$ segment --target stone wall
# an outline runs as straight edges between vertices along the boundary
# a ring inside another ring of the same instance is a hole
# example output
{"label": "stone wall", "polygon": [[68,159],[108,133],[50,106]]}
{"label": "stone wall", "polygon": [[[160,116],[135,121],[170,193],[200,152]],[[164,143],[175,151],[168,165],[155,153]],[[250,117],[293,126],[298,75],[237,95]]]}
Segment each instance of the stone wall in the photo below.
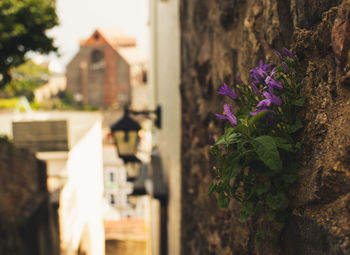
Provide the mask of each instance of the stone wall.
{"label": "stone wall", "polygon": [[44,255],[48,254],[57,255],[59,251],[58,231],[54,224],[54,218],[52,209],[49,200],[49,196],[46,185],[46,164],[36,159],[34,155],[23,149],[17,149],[10,143],[4,139],[0,139],[0,254],[15,255]]}
{"label": "stone wall", "polygon": [[283,239],[279,249],[273,249],[266,244],[258,254],[350,254],[350,248],[350,99],[349,44],[350,32],[350,1],[320,0],[235,0],[191,1],[181,0],[180,13],[181,19],[181,60],[182,135],[182,225],[181,254],[255,254],[253,238],[253,223],[242,224],[238,221],[239,205],[233,201],[227,211],[218,211],[215,195],[207,196],[208,187],[213,180],[212,159],[209,153],[209,135],[218,137],[223,131],[223,122],[213,116],[221,110],[226,98],[215,93],[224,81],[232,87],[238,74],[247,82],[250,69],[257,65],[259,59],[274,62],[278,62],[273,50],[285,47],[290,48],[301,60],[305,76],[303,80],[303,93],[308,99],[305,109],[301,114],[304,119],[305,129],[299,136],[303,144],[299,181],[293,186],[290,195],[293,214],[283,232]]}

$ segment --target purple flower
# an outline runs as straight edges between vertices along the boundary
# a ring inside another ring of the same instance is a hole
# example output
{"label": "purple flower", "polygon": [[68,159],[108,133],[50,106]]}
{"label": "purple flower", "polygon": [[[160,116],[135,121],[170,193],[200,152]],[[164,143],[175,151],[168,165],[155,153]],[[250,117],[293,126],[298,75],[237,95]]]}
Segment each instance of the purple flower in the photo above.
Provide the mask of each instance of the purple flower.
{"label": "purple flower", "polygon": [[209,136],[209,140],[211,145],[214,145],[215,144],[215,140],[213,136]]}
{"label": "purple flower", "polygon": [[240,75],[238,75],[237,78],[237,82],[240,84],[244,83],[243,82]]}
{"label": "purple flower", "polygon": [[283,53],[287,56],[293,59],[295,59],[295,56],[286,48],[282,48]]}
{"label": "purple flower", "polygon": [[257,94],[257,96],[260,95],[260,91],[258,89],[255,84],[257,82],[254,81],[250,83],[252,89],[256,96]]}
{"label": "purple flower", "polygon": [[258,103],[256,107],[260,108],[264,107],[268,107],[272,104],[276,105],[278,106],[282,104],[282,100],[273,94],[273,91],[267,92],[268,91],[263,91],[263,94],[266,99],[264,99]]}
{"label": "purple flower", "polygon": [[251,73],[250,78],[254,78],[256,83],[257,82],[263,83],[266,75],[267,75],[267,73],[261,69],[257,68],[255,68],[250,70]]}
{"label": "purple flower", "polygon": [[289,73],[289,69],[286,63],[284,62],[281,63],[281,64],[286,73]]}
{"label": "purple flower", "polygon": [[219,91],[218,92],[219,94],[228,96],[229,97],[233,99],[233,100],[237,99],[237,97],[236,93],[232,91],[230,87],[229,87],[225,82],[224,85],[220,87]]}
{"label": "purple flower", "polygon": [[230,106],[227,104],[224,105],[224,111],[225,115],[217,114],[215,114],[218,118],[223,119],[224,119],[228,120],[231,124],[233,126],[237,125],[237,118],[234,116],[232,103],[231,101]]}
{"label": "purple flower", "polygon": [[283,58],[281,54],[279,53],[281,52],[275,51],[275,55],[276,55],[282,63],[283,59]]}
{"label": "purple flower", "polygon": [[270,72],[270,76],[273,77],[277,72],[277,67],[274,67],[272,71]]}
{"label": "purple flower", "polygon": [[270,88],[274,88],[279,90],[283,89],[282,83],[278,81],[275,80],[272,76],[273,75],[270,75],[266,77],[265,82],[267,86],[269,89],[270,91]]}
{"label": "purple flower", "polygon": [[255,78],[255,81],[258,82],[263,83],[267,75],[268,69],[272,66],[269,64],[263,64],[263,61],[261,60],[259,60],[259,67],[254,68],[250,70],[251,73],[250,78]]}
{"label": "purple flower", "polygon": [[254,116],[259,113],[265,111],[269,111],[273,113],[274,113],[274,111],[266,108],[264,107],[259,109],[258,109],[255,111],[250,113],[251,116]]}
{"label": "purple flower", "polygon": [[273,90],[268,91],[270,92],[263,91],[266,92],[262,94],[266,97],[266,98],[271,99],[271,103],[275,105],[280,106],[282,104],[282,100],[273,93]]}
{"label": "purple flower", "polygon": [[269,71],[267,69],[271,67],[271,64],[265,64],[264,66],[263,61],[261,58],[259,61],[259,68],[266,72]]}

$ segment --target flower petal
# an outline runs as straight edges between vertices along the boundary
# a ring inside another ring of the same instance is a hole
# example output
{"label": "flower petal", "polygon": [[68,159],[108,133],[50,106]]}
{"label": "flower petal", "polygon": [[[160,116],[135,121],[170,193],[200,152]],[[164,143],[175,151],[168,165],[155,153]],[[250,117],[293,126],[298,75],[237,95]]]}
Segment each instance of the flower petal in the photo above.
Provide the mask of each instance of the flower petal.
{"label": "flower petal", "polygon": [[233,126],[237,125],[237,119],[234,114],[233,111],[233,107],[231,102],[230,104],[230,108],[228,104],[225,104],[224,107],[224,111],[227,117],[227,118],[231,124]]}
{"label": "flower petal", "polygon": [[224,84],[224,85],[220,87],[218,93],[222,95],[225,95],[233,99],[233,100],[237,99],[237,96],[235,92],[225,83]]}
{"label": "flower petal", "polygon": [[295,56],[290,52],[292,51],[290,51],[286,48],[282,48],[283,53],[287,56],[293,59],[295,59]]}
{"label": "flower petal", "polygon": [[273,113],[274,113],[274,111],[266,108],[259,108],[261,109],[257,109],[256,111],[250,113],[251,116],[254,116],[259,113],[265,111],[269,111]]}

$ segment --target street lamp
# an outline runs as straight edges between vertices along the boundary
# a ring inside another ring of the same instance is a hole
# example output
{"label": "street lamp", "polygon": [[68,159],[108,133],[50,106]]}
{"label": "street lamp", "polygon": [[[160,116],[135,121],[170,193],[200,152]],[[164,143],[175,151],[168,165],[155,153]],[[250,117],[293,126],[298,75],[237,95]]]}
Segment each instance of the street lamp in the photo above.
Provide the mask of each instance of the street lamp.
{"label": "street lamp", "polygon": [[110,126],[111,131],[113,135],[115,145],[116,145],[119,157],[123,159],[125,163],[132,162],[138,162],[140,161],[136,156],[138,141],[139,141],[138,132],[141,128],[139,124],[129,116],[129,114],[136,115],[143,115],[149,117],[155,116],[155,124],[159,129],[161,126],[161,109],[159,105],[154,111],[135,111],[125,108],[124,115],[120,120]]}
{"label": "street lamp", "polygon": [[129,116],[127,108],[123,117],[118,121],[112,125],[110,127],[117,150],[119,157],[123,159],[125,163],[132,162],[138,162],[140,161],[136,156],[138,140],[139,140],[138,135],[138,131],[142,128],[139,124]]}
{"label": "street lamp", "polygon": [[140,173],[138,177],[134,182],[133,192],[130,194],[128,195],[131,196],[140,196],[145,195],[149,192],[147,192],[146,183],[149,178],[148,173],[148,165],[146,164],[141,164],[139,172],[141,172]]}

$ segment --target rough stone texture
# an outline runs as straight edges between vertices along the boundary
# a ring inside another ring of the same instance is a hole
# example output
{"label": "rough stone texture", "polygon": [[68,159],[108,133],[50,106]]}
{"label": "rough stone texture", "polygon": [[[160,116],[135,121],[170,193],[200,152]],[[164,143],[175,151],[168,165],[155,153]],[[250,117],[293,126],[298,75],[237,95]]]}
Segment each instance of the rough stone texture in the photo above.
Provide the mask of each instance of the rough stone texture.
{"label": "rough stone texture", "polygon": [[[182,254],[350,254],[350,88],[349,25],[350,1],[318,0],[288,0],[284,1],[270,0],[217,0],[209,1],[195,0],[191,1],[181,0],[181,55],[182,139],[182,184]],[[283,240],[279,249],[275,250],[266,245],[258,252],[254,250],[252,237],[254,232],[252,221],[244,225],[238,221],[239,205],[234,202],[230,204],[229,210],[222,212],[218,210],[215,195],[207,197],[207,190],[213,179],[211,157],[209,153],[209,135],[219,136],[223,130],[223,122],[215,118],[213,113],[221,112],[223,103],[228,99],[215,93],[224,81],[232,87],[238,74],[247,82],[249,70],[257,64],[259,59],[275,62],[274,49],[291,48],[301,61],[305,75],[303,82],[303,94],[309,98],[305,108],[301,113],[306,127],[300,135],[303,146],[299,179],[290,192],[291,204],[293,214],[283,232]]]}
{"label": "rough stone texture", "polygon": [[0,254],[13,255],[44,255],[48,254],[57,255],[59,252],[59,241],[58,232],[54,225],[54,216],[49,203],[48,194],[46,183],[46,164],[36,159],[34,155],[28,151],[23,149],[17,149],[10,143],[0,138]]}

